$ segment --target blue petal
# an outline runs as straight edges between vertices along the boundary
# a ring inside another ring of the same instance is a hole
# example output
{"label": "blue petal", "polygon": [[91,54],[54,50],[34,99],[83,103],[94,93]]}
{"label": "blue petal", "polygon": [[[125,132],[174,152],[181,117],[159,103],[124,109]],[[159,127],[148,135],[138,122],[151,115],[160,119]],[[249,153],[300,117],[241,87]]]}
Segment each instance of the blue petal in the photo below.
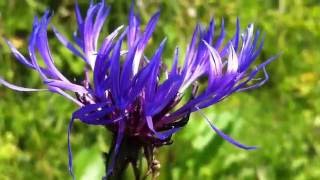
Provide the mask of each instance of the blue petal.
{"label": "blue petal", "polygon": [[76,18],[79,30],[78,28],[78,30],[82,37],[83,31],[83,27],[82,29],[83,25],[83,20],[80,10],[79,5],[77,0],[75,0],[75,10]]}
{"label": "blue petal", "polygon": [[55,77],[53,78],[58,78],[64,81],[68,82],[68,81],[58,70],[53,63],[52,55],[51,54],[48,43],[47,35],[47,31],[46,29],[49,22],[52,14],[51,15],[50,11],[46,11],[45,15],[42,18],[40,24],[39,30],[37,34],[36,35],[36,45],[39,51],[39,52],[43,59],[48,69]]}
{"label": "blue petal", "polygon": [[85,94],[89,91],[82,86],[78,85],[68,82],[58,80],[50,79],[49,79],[45,81],[45,85],[46,84],[49,86],[57,87],[58,88],[71,91],[76,92],[81,94]]}
{"label": "blue petal", "polygon": [[28,88],[17,86],[6,81],[0,76],[0,84],[1,84],[13,90],[20,91],[28,92],[41,91],[47,91],[47,89],[38,89]]}
{"label": "blue petal", "polygon": [[127,55],[124,63],[123,68],[121,75],[121,85],[122,83],[121,91],[121,95],[124,97],[128,95],[128,91],[130,87],[131,85],[132,87],[132,81],[133,71],[132,66],[133,62],[136,52],[137,46],[135,46],[130,48],[129,47],[129,51]]}
{"label": "blue petal", "polygon": [[69,123],[68,128],[67,138],[68,146],[68,166],[69,172],[72,177],[73,180],[75,180],[75,177],[73,171],[73,158],[71,144],[70,137],[71,139],[71,133],[73,125],[75,119],[72,117]]}
{"label": "blue petal", "polygon": [[114,112],[114,107],[109,107],[105,106],[109,103],[96,103],[98,104],[94,104],[86,105],[82,107],[73,113],[73,117],[76,119],[78,119],[84,123],[91,125],[105,125],[117,122],[123,119],[124,117],[121,116],[115,119],[111,119],[107,118],[107,115],[113,112]]}
{"label": "blue petal", "polygon": [[230,143],[240,148],[247,150],[252,150],[258,148],[254,146],[248,146],[240,143],[235,140],[229,136],[224,133],[220,130],[214,126],[214,125],[201,111],[200,109],[197,110],[200,110],[200,111],[198,111],[201,115],[206,121],[215,132],[224,139],[228,141]]}
{"label": "blue petal", "polygon": [[161,56],[164,48],[165,42],[166,44],[166,39],[164,39],[161,43],[158,49],[152,58],[150,63],[149,66],[151,70],[150,71],[149,77],[145,88],[145,97],[147,100],[152,99],[156,89],[157,83],[158,74],[160,66],[161,60]]}
{"label": "blue petal", "polygon": [[43,72],[39,65],[37,61],[35,49],[36,44],[36,40],[38,32],[40,28],[39,22],[37,17],[36,16],[33,23],[33,27],[31,35],[29,40],[28,47],[29,55],[32,63],[36,70],[38,71],[40,75],[43,80],[47,79],[47,73]]}
{"label": "blue petal", "polygon": [[168,79],[160,85],[157,89],[157,91],[152,99],[146,99],[145,106],[145,114],[149,116],[151,116],[155,115],[161,111],[171,102],[173,102],[174,98],[178,95],[178,91],[183,80],[181,76],[177,75]]}
{"label": "blue petal", "polygon": [[132,1],[130,9],[129,18],[129,26],[128,39],[128,43],[129,49],[134,47],[133,46],[136,44],[137,41],[140,37],[140,32],[139,28],[140,24],[140,21],[138,16],[134,14],[134,1]]}
{"label": "blue petal", "polygon": [[233,44],[233,46],[236,52],[238,49],[239,42],[240,30],[240,22],[239,18],[237,18],[236,25],[236,31],[234,36],[232,40]]}
{"label": "blue petal", "polygon": [[52,27],[53,31],[58,40],[73,53],[77,56],[82,58],[85,62],[86,60],[86,59],[80,51],[76,48],[75,47],[71,42],[67,40],[67,38],[62,35],[53,25]]}
{"label": "blue petal", "polygon": [[117,155],[123,139],[125,128],[125,122],[121,121],[119,121],[118,125],[118,129],[116,139],[116,143],[112,153],[111,154],[108,166],[107,178],[112,172],[114,167],[115,159]]}
{"label": "blue petal", "polygon": [[120,88],[120,53],[122,42],[126,34],[126,30],[121,36],[114,48],[113,53],[111,59],[110,75],[109,77],[111,81],[111,91],[112,97],[116,103],[118,105],[122,104],[121,103]]}
{"label": "blue petal", "polygon": [[225,34],[224,19],[222,19],[221,25],[221,29],[220,36],[218,38],[214,47],[215,49],[219,49],[223,42],[225,35]]}
{"label": "blue petal", "polygon": [[174,76],[178,74],[178,63],[179,55],[179,51],[178,46],[175,50],[173,63],[169,76],[169,78]]}
{"label": "blue petal", "polygon": [[[274,56],[272,57],[267,60],[263,63],[259,65],[259,66],[250,73],[245,81],[239,84],[235,87],[233,91],[243,91],[247,89],[243,87],[251,80],[255,77],[260,70],[266,68],[264,67],[273,61],[280,56],[280,54],[276,56]],[[266,80],[268,80],[268,76],[265,70],[264,71],[266,78]],[[263,83],[266,81],[262,81]],[[259,86],[260,85],[256,86],[259,87]],[[251,89],[253,88],[248,88]]]}
{"label": "blue petal", "polygon": [[164,140],[171,136],[173,134],[181,129],[182,128],[172,128],[172,129],[161,132],[157,132],[154,128],[153,121],[151,116],[147,116],[146,118],[147,124],[150,130],[154,133],[156,137],[162,140]]}
{"label": "blue petal", "polygon": [[261,86],[266,83],[269,79],[269,76],[265,68],[266,67],[261,68],[263,69],[264,75],[265,76],[263,80],[258,82],[259,83],[256,83],[248,87],[241,88],[238,90],[237,91],[239,92],[248,90],[257,88]]}
{"label": "blue petal", "polygon": [[97,49],[97,46],[98,38],[104,23],[110,11],[110,7],[107,7],[104,0],[102,0],[100,6],[100,8],[96,16],[95,21],[93,28],[92,35],[93,33],[93,41],[94,49]]}
{"label": "blue petal", "polygon": [[103,97],[104,95],[104,91],[107,89],[102,88],[101,83],[102,85],[104,81],[107,73],[107,70],[110,64],[109,57],[109,55],[113,47],[113,41],[114,39],[118,34],[122,27],[121,25],[119,28],[118,28],[106,38],[105,39],[99,51],[95,62],[93,74],[94,73],[93,79],[94,77],[94,83],[96,92],[98,97]]}
{"label": "blue petal", "polygon": [[147,43],[151,37],[152,34],[155,28],[159,18],[160,14],[160,12],[157,12],[151,17],[145,29],[145,31],[142,37],[139,42],[139,46],[138,44],[136,55],[133,61],[133,73],[134,75],[137,74],[139,68],[140,62],[140,60],[142,56],[143,51],[147,44]]}
{"label": "blue petal", "polygon": [[92,31],[93,31],[94,19],[94,17],[99,9],[99,6],[95,5],[96,6],[92,6],[87,12],[87,15],[84,22],[84,28],[83,39],[84,45],[83,49],[86,55],[87,60],[89,61],[91,66],[95,65],[94,64],[92,57],[96,51],[94,43],[94,39]]}
{"label": "blue petal", "polygon": [[25,65],[30,68],[33,68],[34,70],[34,67],[31,62],[28,61],[30,60],[28,60],[17,50],[11,42],[6,39],[4,39],[7,44],[9,47],[11,51],[17,60],[24,65]]}
{"label": "blue petal", "polygon": [[206,42],[211,45],[213,38],[215,25],[214,24],[214,19],[212,18],[209,25],[208,30],[206,34],[203,38]]}
{"label": "blue petal", "polygon": [[[164,46],[166,41],[166,39],[164,39],[157,50],[149,64],[144,68],[136,75],[132,81],[132,88],[129,94],[129,101],[133,101],[139,94],[142,89],[142,88],[146,87],[146,96],[150,97],[152,95],[151,93],[154,88],[152,84],[154,83],[155,77],[154,78],[155,73],[152,72],[156,72],[159,67],[159,66],[161,59],[161,55],[163,51]],[[149,83],[150,82],[149,86],[145,84]]]}
{"label": "blue petal", "polygon": [[184,74],[185,75],[190,68],[190,65],[194,59],[197,51],[196,47],[198,38],[198,36],[200,29],[200,28],[198,23],[197,26],[196,26],[190,43],[188,47],[186,56],[184,65],[182,74]]}

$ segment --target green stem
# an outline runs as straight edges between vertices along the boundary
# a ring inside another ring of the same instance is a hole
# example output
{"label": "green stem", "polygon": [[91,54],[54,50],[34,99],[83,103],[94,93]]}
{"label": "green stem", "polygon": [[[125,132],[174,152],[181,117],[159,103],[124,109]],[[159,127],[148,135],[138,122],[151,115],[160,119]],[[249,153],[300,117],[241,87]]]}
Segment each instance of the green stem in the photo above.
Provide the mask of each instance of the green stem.
{"label": "green stem", "polygon": [[[160,173],[160,161],[156,160],[154,154],[155,146],[151,144],[144,144],[140,142],[137,138],[133,137],[124,136],[119,148],[119,150],[116,155],[112,173],[107,177],[102,180],[124,180],[124,173],[131,163],[133,169],[135,180],[145,180],[150,175],[152,180],[156,180]],[[108,172],[108,167],[110,159],[114,152],[114,149],[116,145],[116,140],[117,136],[114,134],[112,141],[109,153],[104,153],[105,164],[106,170],[105,168],[106,175]],[[142,160],[143,156],[147,161],[148,168],[143,177],[141,173],[143,172],[142,167]]]}
{"label": "green stem", "polygon": [[[118,152],[115,157],[115,161],[112,173],[105,179],[110,180],[120,180],[124,179],[124,173],[130,163],[132,166],[135,177],[136,180],[140,180],[141,176],[141,170],[139,167],[139,157],[141,154],[142,149],[142,145],[132,137],[128,137],[124,136],[122,141]],[[114,152],[114,148],[116,144],[116,135],[114,135],[113,138],[109,153],[105,155],[105,163],[106,167],[105,171],[107,175],[110,158],[110,157]]]}

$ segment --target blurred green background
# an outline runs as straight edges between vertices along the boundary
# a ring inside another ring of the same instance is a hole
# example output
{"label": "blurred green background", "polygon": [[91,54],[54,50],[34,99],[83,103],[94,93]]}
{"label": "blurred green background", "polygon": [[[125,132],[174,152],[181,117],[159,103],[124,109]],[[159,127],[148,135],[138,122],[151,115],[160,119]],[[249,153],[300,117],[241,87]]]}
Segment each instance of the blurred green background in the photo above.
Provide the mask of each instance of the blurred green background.
{"label": "blurred green background", "polygon": [[[206,114],[219,127],[236,139],[246,144],[259,146],[259,150],[247,151],[236,148],[215,135],[198,114],[193,115],[188,125],[180,132],[174,136],[174,145],[161,148],[157,154],[162,163],[161,179],[257,179],[261,180],[278,179],[320,179],[320,4],[319,0],[285,0],[221,1],[215,0],[205,1],[195,0],[159,1],[136,0],[136,7],[144,24],[157,9],[161,8],[161,18],[152,41],[147,49],[150,54],[166,35],[168,39],[165,56],[169,64],[176,44],[184,52],[191,37],[193,29],[197,22],[207,24],[213,15],[219,28],[222,16],[225,18],[229,38],[234,34],[236,17],[240,17],[242,30],[251,22],[266,34],[265,46],[258,60],[260,62],[275,54],[282,53],[280,57],[269,66],[270,81],[261,88],[243,93],[236,93],[222,102],[206,110]],[[35,93],[19,93],[0,86],[0,179],[70,179],[67,166],[67,125],[70,117],[76,106],[58,95],[45,92]],[[31,24],[35,15],[40,16],[48,7],[54,10],[53,24],[62,32],[70,38],[76,27],[72,0],[1,0],[0,5],[0,35],[8,38],[26,55],[27,39],[31,29]],[[110,134],[102,127],[92,127],[77,122],[74,127],[72,138],[76,176],[80,179],[100,179],[104,169],[100,152],[109,150]],[[11,82],[28,87],[43,87],[38,74],[22,66],[14,58],[2,39],[0,45],[0,74]],[[70,78],[82,76],[83,63],[59,44],[50,32],[50,42],[56,63],[60,70]],[[113,7],[105,28],[106,33],[122,24],[126,24],[130,1],[107,0],[108,4]],[[86,8],[88,1],[79,0],[82,9]],[[128,171],[128,180],[133,172]]]}

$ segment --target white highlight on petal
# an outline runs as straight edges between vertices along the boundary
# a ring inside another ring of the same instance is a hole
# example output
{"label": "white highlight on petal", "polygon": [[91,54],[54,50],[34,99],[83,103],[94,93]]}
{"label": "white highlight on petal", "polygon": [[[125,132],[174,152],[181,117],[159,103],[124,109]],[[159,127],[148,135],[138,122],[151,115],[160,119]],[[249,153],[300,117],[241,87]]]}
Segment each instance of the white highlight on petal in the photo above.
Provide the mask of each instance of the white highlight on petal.
{"label": "white highlight on petal", "polygon": [[227,69],[227,73],[233,73],[237,72],[239,64],[239,61],[236,53],[234,49],[232,44],[231,43],[229,50],[228,65]]}
{"label": "white highlight on petal", "polygon": [[17,91],[30,92],[43,91],[47,91],[47,89],[39,89],[27,88],[19,86],[17,86],[6,81],[1,77],[0,78],[0,84],[1,84],[9,88]]}

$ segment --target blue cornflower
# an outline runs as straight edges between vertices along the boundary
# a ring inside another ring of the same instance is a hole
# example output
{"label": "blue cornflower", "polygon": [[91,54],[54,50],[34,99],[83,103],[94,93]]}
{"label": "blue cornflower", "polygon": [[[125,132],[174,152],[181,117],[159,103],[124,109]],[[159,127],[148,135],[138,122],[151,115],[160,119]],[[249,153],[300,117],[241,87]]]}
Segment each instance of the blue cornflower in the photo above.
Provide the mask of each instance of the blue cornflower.
{"label": "blue cornflower", "polygon": [[[264,84],[269,79],[265,67],[276,58],[271,58],[254,68],[249,68],[261,51],[264,39],[260,40],[260,35],[259,31],[254,32],[254,27],[251,23],[244,31],[240,33],[240,23],[237,19],[235,35],[229,40],[225,40],[225,30],[223,20],[220,33],[214,42],[215,24],[213,18],[207,28],[197,25],[187,49],[183,64],[179,66],[179,48],[175,49],[172,68],[168,70],[162,60],[162,55],[166,42],[166,38],[161,42],[158,48],[150,59],[143,53],[155,29],[160,13],[156,13],[151,17],[143,32],[140,26],[140,19],[134,12],[132,4],[130,12],[128,25],[117,28],[98,45],[99,36],[110,9],[103,1],[95,4],[91,1],[85,17],[81,15],[79,7],[76,2],[75,10],[78,28],[74,35],[75,44],[68,41],[56,28],[52,27],[54,33],[59,41],[75,55],[82,59],[87,65],[84,79],[82,84],[76,84],[68,80],[56,67],[48,43],[47,30],[53,13],[47,10],[41,19],[35,18],[32,31],[28,45],[29,57],[23,56],[8,40],[7,43],[16,59],[27,67],[37,71],[49,91],[62,95],[77,104],[79,108],[72,115],[68,131],[69,167],[72,174],[72,159],[69,139],[73,121],[77,119],[84,123],[91,125],[100,125],[105,126],[114,133],[116,138],[112,156],[109,162],[109,173],[111,173],[117,153],[124,137],[130,137],[146,145],[159,146],[170,143],[172,135],[188,123],[190,113],[198,111],[216,133],[229,142],[238,147],[250,150],[256,147],[243,145],[222,132],[210,121],[204,116],[201,110],[222,100],[235,92],[256,88]],[[41,91],[47,89],[36,89],[20,87],[9,83],[0,78],[0,83],[12,89],[20,91]],[[197,81],[201,78],[207,78],[207,84],[203,90],[199,91]],[[264,78],[257,82],[252,81],[261,70],[264,74]],[[37,52],[44,62],[44,66],[39,65],[37,57]],[[189,94],[191,89],[191,97],[187,100],[182,100],[184,95]]]}

